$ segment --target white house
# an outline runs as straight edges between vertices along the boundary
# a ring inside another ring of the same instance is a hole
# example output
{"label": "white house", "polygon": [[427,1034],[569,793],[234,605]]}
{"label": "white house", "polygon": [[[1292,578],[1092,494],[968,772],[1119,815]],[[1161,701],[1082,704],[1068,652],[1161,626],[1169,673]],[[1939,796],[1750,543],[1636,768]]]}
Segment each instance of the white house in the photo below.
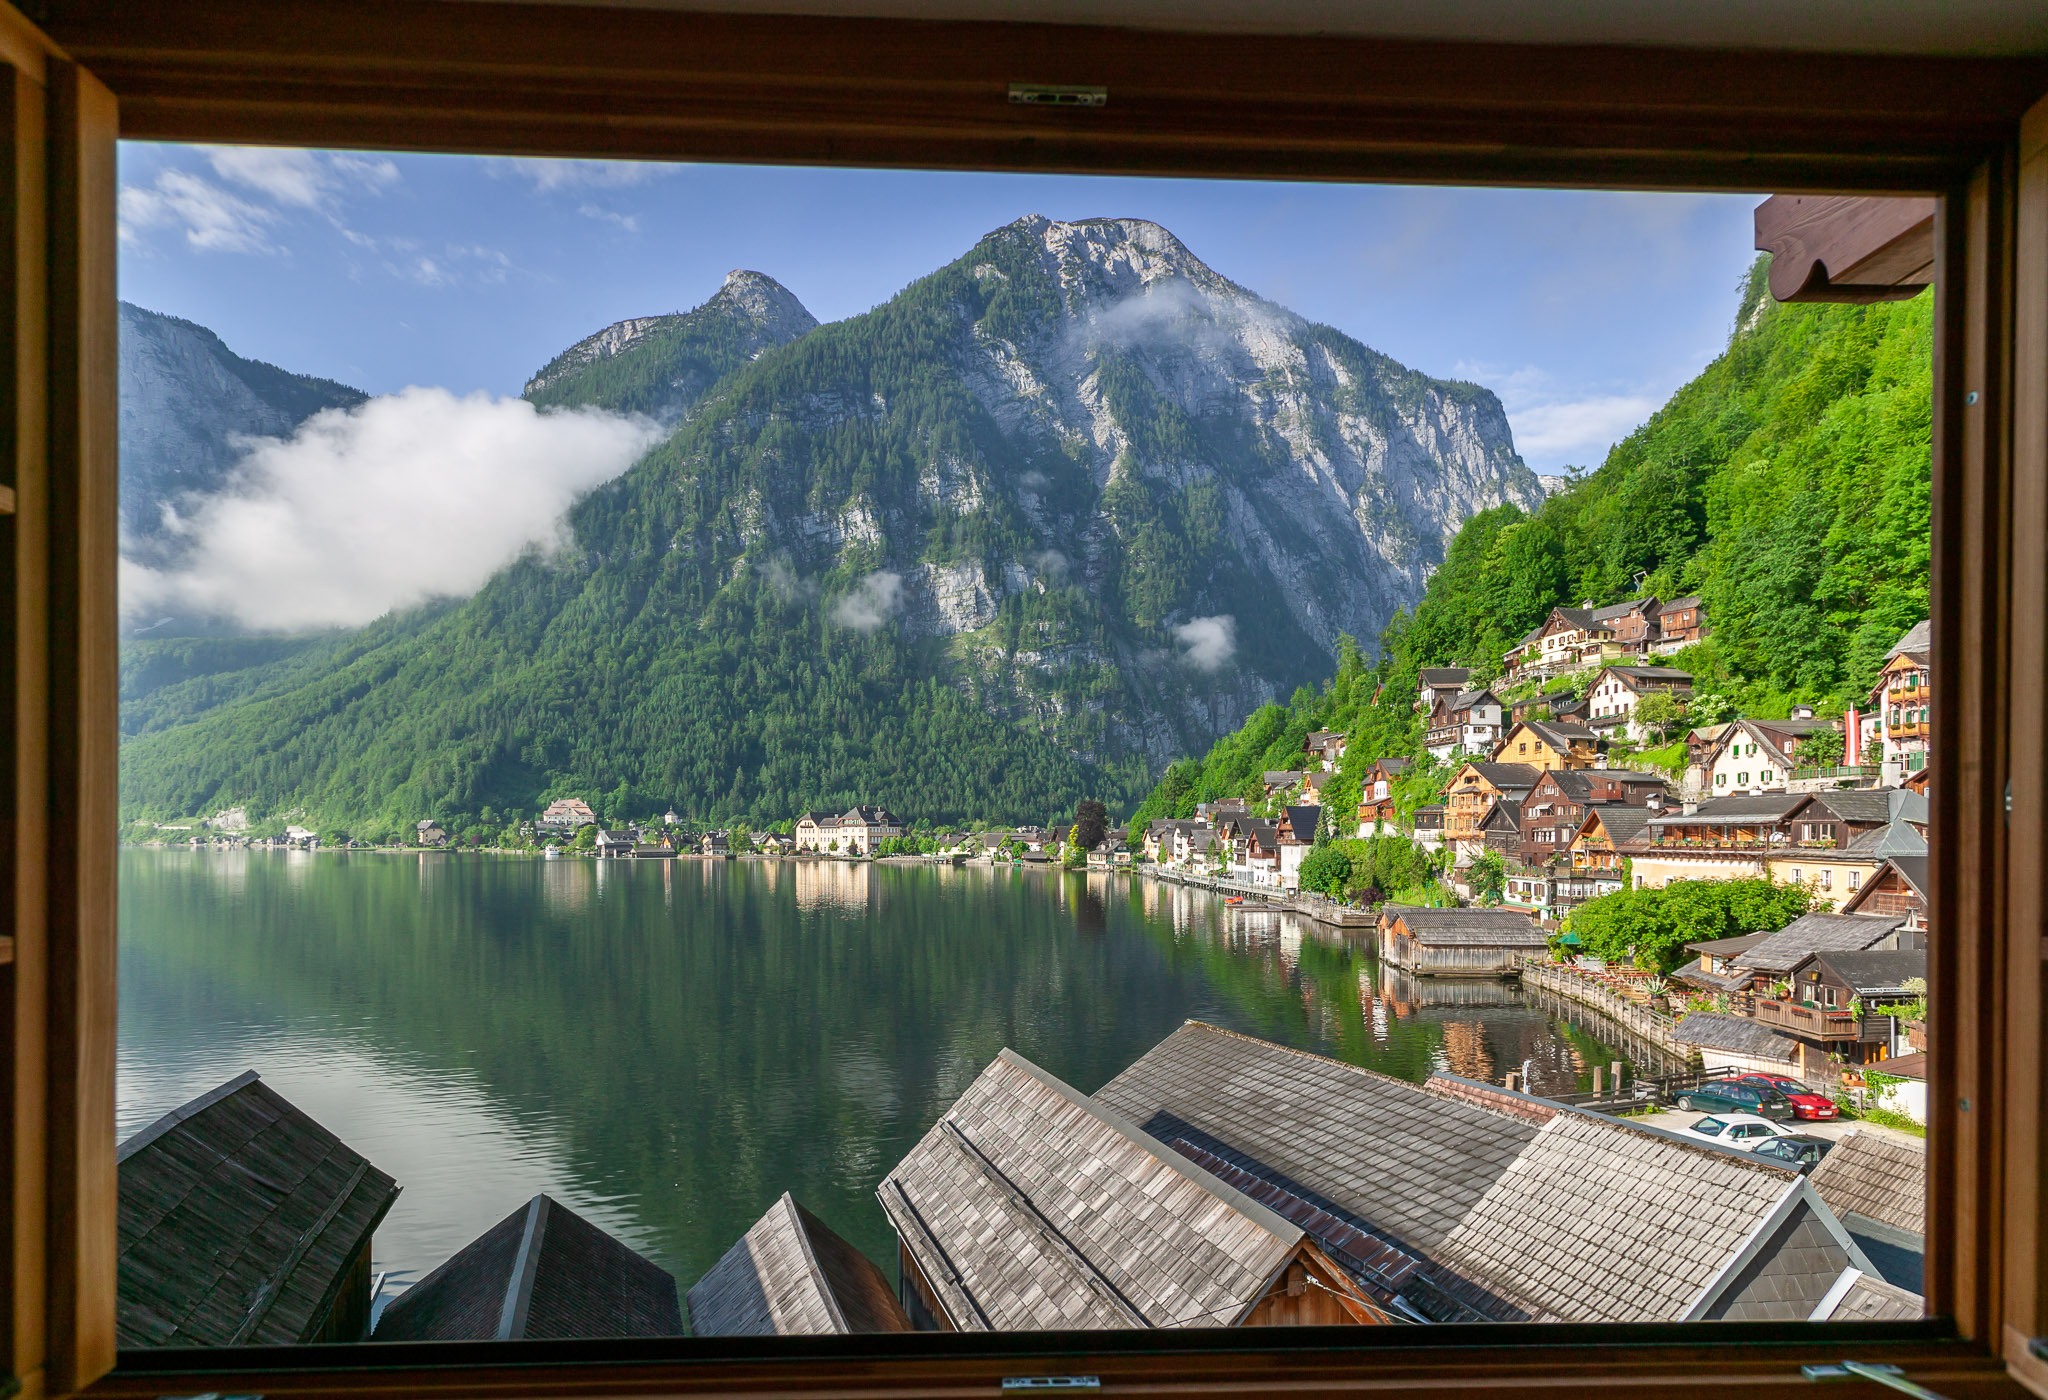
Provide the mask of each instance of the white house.
{"label": "white house", "polygon": [[1489,755],[1501,739],[1503,726],[1503,704],[1489,689],[1466,691],[1439,702],[1430,718],[1425,745],[1432,758],[1441,761],[1469,755]]}
{"label": "white house", "polygon": [[1634,718],[1637,707],[1648,694],[1663,693],[1682,703],[1692,695],[1692,677],[1690,673],[1672,668],[1641,666],[1607,666],[1598,674],[1587,694],[1587,721],[1590,727],[1602,729],[1601,721],[1617,721],[1632,741],[1641,742],[1651,736]]}

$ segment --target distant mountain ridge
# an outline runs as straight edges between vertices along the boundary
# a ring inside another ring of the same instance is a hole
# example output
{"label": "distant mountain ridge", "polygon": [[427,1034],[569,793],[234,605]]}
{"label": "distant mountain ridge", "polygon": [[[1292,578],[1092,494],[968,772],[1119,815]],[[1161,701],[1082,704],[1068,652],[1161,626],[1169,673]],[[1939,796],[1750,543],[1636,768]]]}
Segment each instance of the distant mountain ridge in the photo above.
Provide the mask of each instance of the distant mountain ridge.
{"label": "distant mountain ridge", "polygon": [[324,409],[353,407],[367,399],[362,391],[331,380],[296,374],[234,354],[215,333],[194,323],[122,302],[119,307],[119,415],[121,518],[125,554],[158,564],[175,556],[177,544],[164,529],[163,511],[190,496],[204,496],[219,491],[242,454],[239,437],[289,436],[306,418]]}
{"label": "distant mountain ridge", "polygon": [[288,685],[252,676],[196,707],[175,682],[152,697],[150,732],[128,746],[123,789],[132,812],[192,814],[218,806],[298,807],[347,821],[529,809],[574,794],[624,814],[671,803],[695,816],[773,819],[813,806],[878,800],[914,816],[1042,817],[1085,795],[1134,798],[1160,763],[1230,729],[1256,704],[1330,673],[1339,632],[1368,637],[1419,596],[1449,537],[1475,511],[1542,500],[1491,392],[1424,376],[1228,282],[1156,224],[1129,218],[1061,223],[1035,215],[1007,226],[870,313],[822,327],[772,278],[739,272],[695,312],[619,322],[570,347],[529,381],[534,403],[648,413],[677,425],[666,443],[571,511],[572,555],[513,564],[469,601],[324,662],[300,657]]}

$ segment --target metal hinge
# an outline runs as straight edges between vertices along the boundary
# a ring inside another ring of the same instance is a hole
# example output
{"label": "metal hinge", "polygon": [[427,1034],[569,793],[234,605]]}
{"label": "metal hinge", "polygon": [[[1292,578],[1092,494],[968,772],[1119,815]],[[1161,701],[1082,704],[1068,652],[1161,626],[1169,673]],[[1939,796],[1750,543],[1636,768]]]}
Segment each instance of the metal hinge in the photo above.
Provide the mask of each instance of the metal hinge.
{"label": "metal hinge", "polygon": [[1099,1376],[1068,1376],[1008,1377],[1003,1379],[1001,1388],[1004,1393],[1038,1392],[1043,1391],[1100,1390]]}
{"label": "metal hinge", "polygon": [[1802,1374],[1810,1380],[1848,1379],[1853,1378],[1867,1379],[1915,1397],[1919,1400],[1947,1400],[1947,1397],[1905,1379],[1902,1369],[1898,1366],[1848,1361],[1833,1365],[1810,1365],[1802,1367]]}

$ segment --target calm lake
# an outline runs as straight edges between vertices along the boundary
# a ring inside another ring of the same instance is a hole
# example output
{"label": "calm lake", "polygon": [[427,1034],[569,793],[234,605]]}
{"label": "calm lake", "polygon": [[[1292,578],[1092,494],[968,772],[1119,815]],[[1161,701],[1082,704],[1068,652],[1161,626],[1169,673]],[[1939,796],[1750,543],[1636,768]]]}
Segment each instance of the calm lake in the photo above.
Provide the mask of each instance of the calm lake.
{"label": "calm lake", "polygon": [[1590,1067],[1621,1056],[1494,983],[1422,983],[1379,969],[1368,937],[1277,914],[1242,914],[1207,893],[1121,875],[789,861],[549,861],[522,857],[130,849],[122,853],[118,1128],[122,1136],[248,1068],[394,1176],[404,1191],[375,1239],[395,1287],[416,1278],[541,1190],[551,1193],[671,1270],[686,1289],[786,1189],[894,1274],[894,1242],[872,1193],[879,1179],[1005,1045],[1088,1092],[1191,1017],[1420,1081],[1435,1067],[1494,1082],[1526,1060],[1538,1093],[1590,1087]]}

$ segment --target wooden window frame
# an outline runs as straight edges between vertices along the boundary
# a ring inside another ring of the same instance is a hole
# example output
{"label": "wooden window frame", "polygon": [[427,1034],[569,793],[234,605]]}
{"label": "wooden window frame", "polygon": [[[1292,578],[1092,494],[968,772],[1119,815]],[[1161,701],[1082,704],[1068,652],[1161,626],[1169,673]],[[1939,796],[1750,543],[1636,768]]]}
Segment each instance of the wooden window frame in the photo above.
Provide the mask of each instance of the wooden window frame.
{"label": "wooden window frame", "polygon": [[[0,561],[10,606],[0,607],[1,896],[11,919],[0,947],[0,1356],[27,1396],[255,1392],[271,1395],[993,1394],[1002,1376],[1090,1373],[1112,1391],[1462,1391],[1488,1397],[1568,1386],[1724,1395],[1731,1385],[1805,1395],[1799,1365],[1853,1357],[1897,1363],[1954,1397],[2048,1391],[2048,1367],[2028,1345],[2048,1330],[2042,1047],[2048,847],[2048,110],[2048,62],[1164,33],[1016,24],[781,18],[413,0],[42,0],[34,24],[0,4],[0,130]],[[117,137],[509,154],[1392,182],[1937,195],[1933,616],[1945,722],[1934,737],[1933,968],[1928,1298],[1939,1319],[1899,1326],[1436,1328],[1325,1332],[1032,1335],[343,1348],[126,1358],[114,1368],[114,827],[116,768],[114,149]],[[1107,107],[1075,110],[1011,105],[1009,83],[1105,84]]]}

